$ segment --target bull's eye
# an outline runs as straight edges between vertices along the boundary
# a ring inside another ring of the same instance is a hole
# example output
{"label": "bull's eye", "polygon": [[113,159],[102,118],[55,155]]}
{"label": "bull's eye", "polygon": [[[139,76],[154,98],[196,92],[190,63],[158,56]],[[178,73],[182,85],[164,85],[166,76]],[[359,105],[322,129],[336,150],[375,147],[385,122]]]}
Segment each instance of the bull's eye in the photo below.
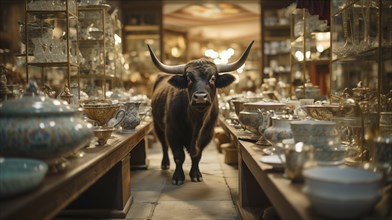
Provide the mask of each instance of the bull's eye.
{"label": "bull's eye", "polygon": [[192,79],[188,76],[186,77],[187,79],[187,83],[190,84],[192,83]]}
{"label": "bull's eye", "polygon": [[215,75],[213,75],[212,77],[211,75],[210,82],[212,84],[214,84],[216,79]]}

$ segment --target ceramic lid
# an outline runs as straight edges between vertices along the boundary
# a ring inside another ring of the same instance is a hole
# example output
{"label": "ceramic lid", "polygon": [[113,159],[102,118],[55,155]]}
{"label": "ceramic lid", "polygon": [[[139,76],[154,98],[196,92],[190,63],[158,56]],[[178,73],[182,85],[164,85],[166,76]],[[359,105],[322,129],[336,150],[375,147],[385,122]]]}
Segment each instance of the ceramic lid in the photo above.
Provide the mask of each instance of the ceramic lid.
{"label": "ceramic lid", "polygon": [[78,111],[72,106],[68,105],[66,101],[54,99],[38,94],[38,85],[34,82],[29,82],[29,84],[21,99],[15,99],[7,100],[0,104],[0,115],[15,115],[38,114],[55,114],[74,113]]}

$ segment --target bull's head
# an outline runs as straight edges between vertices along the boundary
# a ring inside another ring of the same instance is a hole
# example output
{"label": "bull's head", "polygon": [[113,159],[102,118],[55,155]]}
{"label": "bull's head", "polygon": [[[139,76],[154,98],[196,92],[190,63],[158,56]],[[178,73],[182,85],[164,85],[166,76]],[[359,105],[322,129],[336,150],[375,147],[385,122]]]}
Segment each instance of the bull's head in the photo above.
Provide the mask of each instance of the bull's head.
{"label": "bull's head", "polygon": [[216,92],[216,88],[223,88],[231,84],[235,79],[233,75],[229,74],[220,74],[218,73],[230,72],[240,68],[245,62],[247,58],[254,41],[252,41],[238,60],[232,63],[226,64],[218,64],[216,65],[212,62],[205,59],[200,59],[191,61],[186,64],[176,65],[172,66],[166,65],[160,62],[149,45],[147,45],[153,62],[156,67],[163,72],[171,74],[174,74],[169,81],[170,84],[175,87],[181,89],[187,89],[189,100],[192,106],[196,107],[200,110],[206,109],[214,100]]}

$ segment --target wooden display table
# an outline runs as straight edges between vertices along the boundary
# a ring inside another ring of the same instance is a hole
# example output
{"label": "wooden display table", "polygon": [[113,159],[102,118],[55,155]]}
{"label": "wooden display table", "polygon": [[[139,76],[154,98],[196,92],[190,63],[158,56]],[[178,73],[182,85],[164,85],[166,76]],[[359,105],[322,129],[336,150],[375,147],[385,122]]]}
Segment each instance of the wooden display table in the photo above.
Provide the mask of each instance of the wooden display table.
{"label": "wooden display table", "polygon": [[[293,183],[288,179],[283,176],[283,171],[278,171],[271,166],[260,162],[259,160],[262,155],[261,147],[251,142],[239,140],[236,145],[239,149],[239,199],[237,203],[237,207],[242,219],[250,220],[253,219],[261,219],[264,209],[268,207],[273,206],[281,219],[286,219],[290,220],[295,219],[307,220],[320,219],[327,219],[320,215],[312,208],[309,200],[306,195],[302,192],[303,183]],[[370,216],[366,216],[366,219],[392,219],[392,187],[389,185],[383,189],[383,197]],[[221,117],[219,122],[222,127],[234,137],[243,131],[234,128],[230,125]]]}
{"label": "wooden display table", "polygon": [[[33,191],[22,195],[4,199],[0,201],[0,219],[49,219],[53,218],[57,215],[66,216],[120,218],[124,218],[132,203],[132,199],[130,181],[130,161],[132,157],[139,158],[139,155],[133,154],[133,149],[138,146],[141,147],[140,143],[144,144],[146,135],[152,131],[153,126],[151,121],[144,121],[136,128],[135,133],[125,134],[114,132],[112,136],[108,141],[107,145],[100,147],[91,146],[83,151],[87,153],[81,158],[71,159],[69,166],[65,171],[55,174],[48,174],[41,185]],[[145,153],[142,157],[146,157]]]}

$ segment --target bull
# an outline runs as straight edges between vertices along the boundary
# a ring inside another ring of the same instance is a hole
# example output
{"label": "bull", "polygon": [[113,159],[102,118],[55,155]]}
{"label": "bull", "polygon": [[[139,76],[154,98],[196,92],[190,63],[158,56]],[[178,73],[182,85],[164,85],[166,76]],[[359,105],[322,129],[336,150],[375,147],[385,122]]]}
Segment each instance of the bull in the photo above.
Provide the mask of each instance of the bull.
{"label": "bull", "polygon": [[154,84],[151,100],[153,123],[155,132],[162,146],[163,156],[161,163],[161,168],[165,170],[169,169],[170,165],[168,153],[168,147],[172,148],[171,149],[176,167],[172,176],[172,184],[177,185],[183,184],[185,177],[183,169],[183,164],[185,160],[185,156],[184,147],[191,156],[192,165],[189,174],[191,181],[195,182],[199,182],[203,181],[202,175],[199,169],[199,163],[201,159],[203,150],[209,143],[212,139],[218,116],[219,111],[216,90],[230,85],[236,78],[230,74],[218,74],[236,70],[244,64],[247,58],[254,41],[252,41],[238,60],[232,63],[226,64],[216,64],[204,58],[191,61],[185,64],[169,66],[160,62],[149,45],[147,45],[154,65],[161,71],[168,74],[160,75]]}

